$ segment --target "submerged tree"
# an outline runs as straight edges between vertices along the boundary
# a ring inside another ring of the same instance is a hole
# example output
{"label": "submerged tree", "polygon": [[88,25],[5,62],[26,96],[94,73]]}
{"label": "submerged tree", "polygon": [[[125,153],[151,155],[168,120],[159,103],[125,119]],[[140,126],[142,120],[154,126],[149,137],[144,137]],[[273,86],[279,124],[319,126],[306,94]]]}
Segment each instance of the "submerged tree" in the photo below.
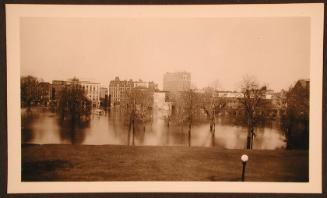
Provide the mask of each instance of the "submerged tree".
{"label": "submerged tree", "polygon": [[262,113],[265,107],[266,103],[265,99],[267,88],[266,86],[260,86],[258,82],[252,77],[246,76],[241,83],[241,90],[243,97],[239,99],[241,103],[244,110],[244,115],[248,130],[247,139],[247,144],[246,148],[248,149],[252,149],[253,147],[253,141],[255,134],[255,129],[257,126],[258,122],[262,116]]}
{"label": "submerged tree", "polygon": [[73,79],[69,85],[65,86],[61,93],[59,100],[58,108],[57,110],[60,114],[61,119],[65,119],[66,118],[71,119],[73,125],[77,121],[81,121],[81,118],[86,118],[91,114],[91,110],[92,106],[90,101],[85,94],[83,87],[80,84],[78,79]]}
{"label": "submerged tree", "polygon": [[152,119],[153,94],[153,91],[148,89],[138,88],[133,88],[133,89],[125,91],[123,98],[121,102],[121,107],[123,110],[125,114],[128,119],[128,128],[129,126],[128,135],[128,145],[130,141],[130,133],[132,133],[132,145],[136,144],[135,143],[134,141],[135,137],[135,128],[137,124],[142,124],[143,126],[143,130],[145,133],[145,124]]}
{"label": "submerged tree", "polygon": [[309,81],[303,80],[299,80],[294,86],[290,88],[286,95],[286,104],[285,113],[281,117],[281,125],[285,133],[287,144],[287,149],[308,149],[309,145],[309,91],[310,93],[309,86]]}
{"label": "submerged tree", "polygon": [[171,118],[174,122],[183,127],[185,123],[188,127],[188,146],[191,146],[192,124],[193,126],[194,122],[198,117],[200,112],[200,108],[199,95],[192,90],[190,89],[191,90],[175,93],[174,92],[175,95],[173,101],[174,99],[174,106],[172,118]]}
{"label": "submerged tree", "polygon": [[201,107],[204,111],[207,117],[207,119],[209,122],[209,129],[212,135],[212,146],[216,145],[215,144],[215,127],[217,114],[223,109],[224,109],[226,105],[226,101],[222,98],[218,97],[214,89],[207,88],[203,94],[202,93],[200,98],[201,102]]}

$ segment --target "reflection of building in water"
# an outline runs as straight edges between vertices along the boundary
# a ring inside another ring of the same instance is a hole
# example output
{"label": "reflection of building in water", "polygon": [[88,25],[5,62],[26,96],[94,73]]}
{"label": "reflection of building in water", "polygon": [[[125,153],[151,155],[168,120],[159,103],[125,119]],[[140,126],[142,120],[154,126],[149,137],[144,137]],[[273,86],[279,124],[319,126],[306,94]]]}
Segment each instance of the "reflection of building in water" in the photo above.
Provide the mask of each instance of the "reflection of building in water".
{"label": "reflection of building in water", "polygon": [[188,72],[178,72],[170,73],[168,72],[164,74],[163,81],[163,90],[166,91],[176,92],[177,91],[186,91],[190,89],[191,87],[191,74]]}
{"label": "reflection of building in water", "polygon": [[123,101],[126,100],[126,95],[125,93],[132,90],[134,88],[143,89],[147,89],[153,91],[154,91],[158,89],[158,85],[153,82],[146,82],[141,80],[135,81],[134,81],[131,79],[127,81],[128,80],[120,80],[119,77],[115,77],[115,79],[109,82],[109,97],[111,97],[111,103],[112,105],[119,104]]}
{"label": "reflection of building in water", "polygon": [[[85,94],[92,103],[92,107],[94,107],[99,108],[100,104],[100,83],[93,82],[89,81],[77,81],[80,86],[84,89],[85,93]],[[66,81],[58,80],[53,80],[52,83],[51,93],[51,97],[50,97],[52,101],[58,101],[59,98],[63,89],[73,83],[73,79],[70,79]]]}

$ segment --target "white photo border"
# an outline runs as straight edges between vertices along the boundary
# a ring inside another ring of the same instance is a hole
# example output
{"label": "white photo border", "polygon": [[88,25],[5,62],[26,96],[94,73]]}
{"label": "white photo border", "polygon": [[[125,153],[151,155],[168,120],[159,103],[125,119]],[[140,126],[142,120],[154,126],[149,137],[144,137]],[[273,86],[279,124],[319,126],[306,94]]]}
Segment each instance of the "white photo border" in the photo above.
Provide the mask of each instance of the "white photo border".
{"label": "white photo border", "polygon": [[[7,81],[8,155],[8,178],[7,193],[93,193],[122,192],[186,192],[211,193],[322,193],[322,97],[323,75],[323,53],[324,3],[306,3],[304,4],[280,4],[222,5],[40,5],[6,4],[6,13]],[[309,182],[300,183],[286,182],[21,182],[21,137],[20,104],[20,23],[21,17],[92,17],[97,18],[120,17],[180,17],[184,18],[191,17],[222,17],[226,18],[231,17],[310,17],[311,22],[310,65],[310,120],[309,157]]]}

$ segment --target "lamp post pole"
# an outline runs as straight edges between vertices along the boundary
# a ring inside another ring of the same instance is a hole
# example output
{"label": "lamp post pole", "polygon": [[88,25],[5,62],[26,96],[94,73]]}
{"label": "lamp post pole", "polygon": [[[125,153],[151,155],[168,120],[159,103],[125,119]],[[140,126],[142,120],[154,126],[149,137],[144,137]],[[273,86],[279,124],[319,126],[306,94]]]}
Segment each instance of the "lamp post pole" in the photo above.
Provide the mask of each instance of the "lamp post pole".
{"label": "lamp post pole", "polygon": [[248,156],[245,154],[244,153],[241,157],[242,165],[242,174],[241,181],[245,181],[245,172],[246,164],[248,160]]}

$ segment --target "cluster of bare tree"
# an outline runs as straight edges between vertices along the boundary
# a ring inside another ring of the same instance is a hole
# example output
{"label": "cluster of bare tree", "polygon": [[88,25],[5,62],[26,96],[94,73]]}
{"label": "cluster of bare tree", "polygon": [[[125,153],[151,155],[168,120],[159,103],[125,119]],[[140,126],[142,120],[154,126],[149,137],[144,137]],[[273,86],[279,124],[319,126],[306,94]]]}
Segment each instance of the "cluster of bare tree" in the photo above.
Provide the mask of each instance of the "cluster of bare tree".
{"label": "cluster of bare tree", "polygon": [[[287,149],[308,149],[309,145],[309,95],[310,91],[309,80],[300,80],[286,92],[286,97],[280,99],[283,105],[279,109],[281,113],[280,121],[280,125],[284,132],[286,137]],[[265,99],[267,88],[266,86],[259,86],[259,83],[252,78],[245,78],[242,83],[242,88],[243,98],[240,99],[245,112],[245,116],[247,123],[248,130],[247,145],[247,149],[253,149],[253,139],[255,136],[255,129],[260,121],[264,120],[268,117],[261,112],[272,108],[271,103]]]}
{"label": "cluster of bare tree", "polygon": [[[215,128],[217,116],[226,108],[228,102],[225,98],[216,96],[216,90],[208,88],[202,93],[195,92],[192,90],[170,94],[171,101],[173,101],[173,105],[172,114],[168,121],[181,126],[182,130],[184,125],[187,125],[188,129],[188,145],[191,146],[192,126],[196,121],[201,120],[201,115],[205,115],[207,122],[209,122],[209,129],[212,135],[212,145],[215,146]],[[258,82],[251,78],[244,78],[242,85],[242,91],[243,97],[238,99],[244,111],[244,121],[245,119],[248,127],[247,149],[252,149],[253,145],[253,140],[255,133],[255,129],[257,125],[258,121],[262,114],[258,114],[259,110],[266,107],[265,99],[266,87],[264,86],[260,87]]]}
{"label": "cluster of bare tree", "polygon": [[[133,146],[135,143],[135,127],[138,126],[143,126],[143,130],[145,133],[146,127],[146,123],[152,121],[152,116],[153,94],[153,90],[146,89],[140,88],[134,88],[130,90],[128,90],[124,93],[123,100],[120,101],[120,105],[122,110],[125,115],[123,116],[127,119],[128,127],[128,145],[130,145],[130,138]],[[130,137],[132,134],[132,138]]]}
{"label": "cluster of bare tree", "polygon": [[188,145],[191,146],[191,140],[192,126],[194,122],[199,114],[199,104],[200,106],[199,99],[200,101],[199,95],[192,90],[187,91],[172,93],[172,100],[174,104],[173,106],[172,113],[170,120],[170,122],[172,122],[177,125],[181,126],[181,128],[182,132],[185,125],[186,125],[188,130],[187,129],[188,137]]}
{"label": "cluster of bare tree", "polygon": [[214,89],[206,89],[204,93],[202,95],[200,105],[201,103],[201,108],[205,113],[209,122],[209,129],[211,133],[212,137],[211,139],[212,141],[212,146],[216,145],[215,144],[215,128],[217,115],[223,110],[226,106],[227,101],[224,98],[216,97]]}
{"label": "cluster of bare tree", "polygon": [[248,130],[246,148],[248,149],[252,149],[253,147],[253,140],[255,136],[255,130],[257,126],[259,119],[260,121],[264,117],[262,113],[264,109],[268,107],[268,104],[266,100],[265,100],[267,88],[266,86],[260,86],[258,82],[253,78],[246,76],[243,80],[241,84],[241,91],[243,95],[243,97],[239,99],[241,103],[244,110],[244,120],[246,121]]}

